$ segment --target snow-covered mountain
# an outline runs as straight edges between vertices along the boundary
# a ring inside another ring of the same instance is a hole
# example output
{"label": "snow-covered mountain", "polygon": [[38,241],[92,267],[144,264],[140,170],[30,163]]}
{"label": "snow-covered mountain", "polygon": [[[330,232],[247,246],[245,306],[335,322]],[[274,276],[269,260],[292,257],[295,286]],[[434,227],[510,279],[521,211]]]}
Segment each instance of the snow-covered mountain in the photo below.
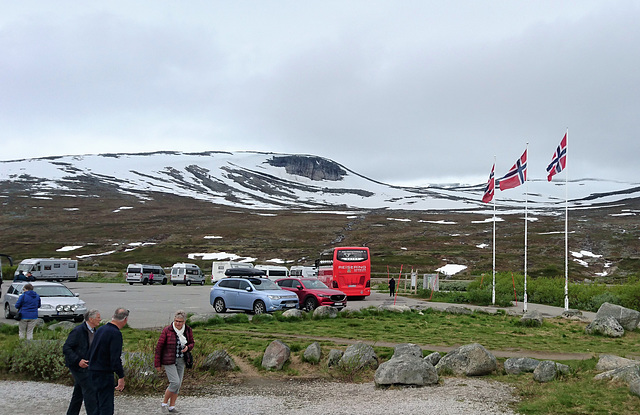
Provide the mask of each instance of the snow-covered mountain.
{"label": "snow-covered mountain", "polygon": [[[14,191],[28,192],[35,197],[62,195],[77,197],[96,197],[106,190],[113,190],[147,199],[159,192],[208,201],[217,204],[254,209],[296,209],[311,210],[334,209],[455,210],[490,211],[492,207],[480,201],[484,184],[466,185],[427,185],[423,187],[402,187],[385,184],[358,174],[333,161],[315,156],[249,152],[206,152],[202,153],[157,152],[138,154],[110,154],[52,157],[0,162],[0,188],[3,194]],[[496,191],[496,205],[506,214],[508,210],[521,211],[526,199],[528,208],[552,211],[565,204],[565,190],[564,181],[548,183],[540,180],[504,192]],[[605,204],[619,204],[622,200],[640,197],[640,184],[584,179],[569,182],[568,192],[570,207],[574,208]]]}

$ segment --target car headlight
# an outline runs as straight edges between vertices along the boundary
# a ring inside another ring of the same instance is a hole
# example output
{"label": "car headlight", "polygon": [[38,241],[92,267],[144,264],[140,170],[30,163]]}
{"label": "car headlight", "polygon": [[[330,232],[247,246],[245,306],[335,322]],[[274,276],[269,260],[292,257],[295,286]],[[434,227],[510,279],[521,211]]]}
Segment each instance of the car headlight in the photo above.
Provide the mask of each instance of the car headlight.
{"label": "car headlight", "polygon": [[268,298],[272,300],[278,300],[282,298],[282,296],[276,295],[269,295]]}
{"label": "car headlight", "polygon": [[55,308],[52,306],[54,305],[48,304],[42,304],[40,308],[41,309],[45,309],[47,310]]}
{"label": "car headlight", "polygon": [[317,295],[322,298],[330,298],[330,295],[322,294]]}
{"label": "car headlight", "polygon": [[60,305],[56,306],[56,311],[61,312],[74,312],[78,307],[78,305],[76,304],[70,305],[66,304],[68,305]]}

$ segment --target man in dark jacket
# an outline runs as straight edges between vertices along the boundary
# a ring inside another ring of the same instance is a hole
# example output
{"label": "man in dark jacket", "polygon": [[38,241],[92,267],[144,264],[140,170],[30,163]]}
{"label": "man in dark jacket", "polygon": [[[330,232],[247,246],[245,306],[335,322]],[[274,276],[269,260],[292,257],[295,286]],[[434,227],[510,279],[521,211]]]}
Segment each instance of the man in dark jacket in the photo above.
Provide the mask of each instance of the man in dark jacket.
{"label": "man in dark jacket", "polygon": [[69,406],[67,411],[67,415],[78,415],[84,399],[87,415],[93,415],[97,413],[97,404],[95,401],[95,394],[92,389],[92,385],[89,375],[88,367],[90,346],[93,340],[96,327],[100,324],[100,314],[98,310],[92,309],[87,312],[84,317],[85,321],[81,324],[75,327],[70,333],[63,346],[63,353],[65,357],[65,364],[69,368],[74,380],[74,388]]}
{"label": "man in dark jacket", "polygon": [[13,281],[15,282],[18,281],[27,281],[27,277],[25,276],[23,271],[21,270],[18,275],[15,276]]}
{"label": "man in dark jacket", "polygon": [[113,415],[114,411],[114,372],[118,377],[118,381],[115,390],[121,391],[125,388],[124,371],[121,359],[123,340],[120,330],[127,324],[129,314],[129,310],[122,308],[118,308],[115,312],[111,321],[97,330],[90,348],[89,355],[89,366],[90,378],[93,385],[98,407],[97,415]]}
{"label": "man in dark jacket", "polygon": [[390,295],[392,298],[395,294],[396,282],[392,276],[389,282],[389,287]]}

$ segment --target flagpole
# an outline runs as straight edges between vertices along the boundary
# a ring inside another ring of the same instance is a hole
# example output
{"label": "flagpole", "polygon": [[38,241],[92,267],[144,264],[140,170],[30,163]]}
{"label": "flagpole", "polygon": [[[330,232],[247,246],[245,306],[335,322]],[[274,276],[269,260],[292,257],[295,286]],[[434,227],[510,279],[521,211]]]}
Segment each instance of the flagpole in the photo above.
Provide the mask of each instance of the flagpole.
{"label": "flagpole", "polygon": [[[527,310],[527,241],[528,219],[528,181],[525,176],[526,187],[525,192],[525,213],[524,246],[524,308],[523,310],[526,314]],[[527,160],[529,159],[528,150],[528,141],[526,147]]]}
{"label": "flagpole", "polygon": [[[492,304],[495,305],[495,287],[496,283],[495,279],[496,271],[495,272],[496,266],[495,267],[496,259],[496,206],[495,197],[496,193],[494,189],[493,205],[493,252],[492,275]],[[494,154],[494,173],[495,171],[496,156]],[[494,188],[495,190],[495,175],[494,177]]]}
{"label": "flagpole", "polygon": [[567,168],[568,154],[568,142],[569,138],[568,133],[568,127],[566,133],[567,141],[566,145],[565,178],[565,272],[564,303],[565,311],[569,310],[568,287],[568,223],[568,172]]}

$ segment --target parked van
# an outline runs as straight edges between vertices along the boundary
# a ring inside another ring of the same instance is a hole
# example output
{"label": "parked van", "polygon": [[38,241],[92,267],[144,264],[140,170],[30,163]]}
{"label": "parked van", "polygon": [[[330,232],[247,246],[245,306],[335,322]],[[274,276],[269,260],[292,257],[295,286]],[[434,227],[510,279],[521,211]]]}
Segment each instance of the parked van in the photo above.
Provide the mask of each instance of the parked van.
{"label": "parked van", "polygon": [[317,268],[310,266],[292,266],[290,269],[290,277],[307,278],[317,278],[318,276]]}
{"label": "parked van", "polygon": [[214,283],[219,280],[225,277],[225,272],[227,269],[238,268],[254,268],[254,265],[251,263],[242,262],[224,261],[214,261],[212,264],[211,282]]}
{"label": "parked van", "polygon": [[177,263],[172,266],[171,273],[171,281],[174,286],[178,284],[185,284],[189,286],[193,283],[203,285],[205,284],[205,277],[198,265],[189,263]]}
{"label": "parked van", "polygon": [[22,270],[25,275],[30,271],[36,280],[63,281],[63,280],[74,281],[78,280],[77,260],[65,259],[60,259],[50,258],[48,259],[36,258],[22,260],[15,272],[14,277],[18,275]]}
{"label": "parked van", "polygon": [[268,265],[256,265],[255,268],[265,271],[266,274],[269,279],[274,281],[278,279],[290,277],[288,268],[284,266]]}
{"label": "parked van", "polygon": [[[163,286],[167,283],[167,277],[165,271],[160,265],[152,264],[128,264],[125,277],[127,282],[131,285],[134,283],[141,283],[146,286],[149,283],[156,283],[160,282]],[[151,274],[153,274],[153,281],[151,281]]]}

